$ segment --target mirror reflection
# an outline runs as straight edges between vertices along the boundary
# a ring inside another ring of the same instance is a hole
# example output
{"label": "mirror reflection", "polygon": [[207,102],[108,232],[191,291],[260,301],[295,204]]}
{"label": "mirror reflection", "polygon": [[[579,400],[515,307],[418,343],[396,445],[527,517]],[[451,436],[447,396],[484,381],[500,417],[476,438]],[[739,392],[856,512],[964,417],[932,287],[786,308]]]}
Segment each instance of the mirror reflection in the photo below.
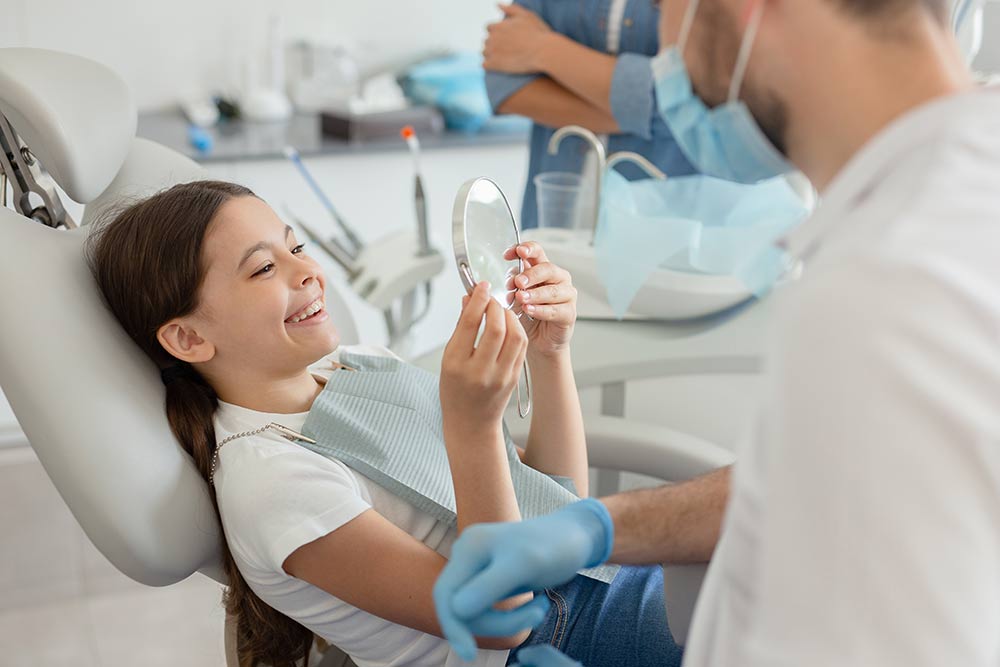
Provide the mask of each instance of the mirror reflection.
{"label": "mirror reflection", "polygon": [[516,289],[512,280],[521,272],[521,259],[505,260],[504,255],[519,242],[516,224],[506,199],[496,184],[486,179],[478,179],[469,191],[465,209],[465,234],[467,258],[473,287],[476,282],[487,281],[491,284],[491,295],[503,306],[508,309],[513,308]]}

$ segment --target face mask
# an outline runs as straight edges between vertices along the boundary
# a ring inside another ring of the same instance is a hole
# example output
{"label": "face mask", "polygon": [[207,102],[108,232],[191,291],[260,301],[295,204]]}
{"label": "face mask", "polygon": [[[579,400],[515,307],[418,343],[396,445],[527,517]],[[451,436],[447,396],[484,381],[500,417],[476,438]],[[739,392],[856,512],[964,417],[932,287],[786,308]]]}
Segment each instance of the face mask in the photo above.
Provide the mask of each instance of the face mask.
{"label": "face mask", "polygon": [[701,174],[739,183],[749,184],[791,172],[795,169],[768,140],[739,95],[755,38],[763,14],[764,4],[760,1],[754,11],[743,40],[726,103],[710,110],[694,92],[683,58],[683,54],[700,0],[692,0],[685,17],[678,43],[653,59],[652,65],[659,111],[683,153]]}
{"label": "face mask", "polygon": [[691,273],[736,276],[756,297],[765,294],[789,269],[788,257],[774,243],[808,215],[809,210],[783,177],[751,185],[745,185],[701,175],[629,181],[611,169],[605,175],[601,201],[600,220],[594,244],[600,279],[606,290],[608,301],[617,317],[623,318],[641,288],[658,268]]}

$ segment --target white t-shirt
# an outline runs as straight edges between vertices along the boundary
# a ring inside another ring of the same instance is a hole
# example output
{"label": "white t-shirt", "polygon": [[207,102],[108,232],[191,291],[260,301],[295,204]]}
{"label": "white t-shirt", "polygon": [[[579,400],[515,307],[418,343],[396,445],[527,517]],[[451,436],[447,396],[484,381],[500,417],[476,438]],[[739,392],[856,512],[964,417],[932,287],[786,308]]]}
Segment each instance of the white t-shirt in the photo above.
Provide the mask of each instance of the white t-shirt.
{"label": "white t-shirt", "polygon": [[[233,440],[221,448],[215,482],[221,518],[231,552],[244,578],[261,599],[352,656],[359,667],[460,665],[465,664],[451,652],[445,640],[377,617],[342,601],[319,588],[285,573],[281,564],[296,548],[327,535],[370,508],[416,539],[448,558],[457,532],[339,462],[317,454],[269,430],[257,435]],[[269,414],[222,402],[214,418],[217,442],[235,433],[253,430],[273,421],[300,432],[308,413]],[[339,356],[339,350],[309,367],[315,378],[328,379]],[[504,665],[508,651],[480,651],[474,665],[491,666]],[[385,348],[347,347],[353,353],[387,356],[393,354]]]}
{"label": "white t-shirt", "polygon": [[754,435],[739,456],[723,533],[697,608],[685,659],[686,667],[1000,666],[1000,90],[982,90],[934,102],[907,114],[869,143],[831,184],[819,213],[790,236],[788,248],[805,259],[803,278],[775,293],[775,316],[762,394],[764,403]]}

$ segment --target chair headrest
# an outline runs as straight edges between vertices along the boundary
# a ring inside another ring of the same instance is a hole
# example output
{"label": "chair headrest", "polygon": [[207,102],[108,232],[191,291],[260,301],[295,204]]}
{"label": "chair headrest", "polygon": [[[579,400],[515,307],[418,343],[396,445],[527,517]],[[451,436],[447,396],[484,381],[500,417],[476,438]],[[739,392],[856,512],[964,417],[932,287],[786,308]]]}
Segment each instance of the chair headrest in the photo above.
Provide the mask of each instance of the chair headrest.
{"label": "chair headrest", "polygon": [[60,232],[0,208],[0,247],[32,249],[28,252],[17,252],[0,264],[0,383],[20,424],[50,478],[91,540],[118,569],[139,582],[163,586],[183,579],[199,569],[221,580],[218,564],[221,532],[203,479],[172,436],[164,411],[165,391],[155,366],[132,342],[103,303],[81,248],[91,226]]}
{"label": "chair headrest", "polygon": [[[165,414],[165,391],[156,367],[132,341],[106,307],[83,255],[83,242],[94,226],[88,224],[69,231],[53,230],[0,207],[0,248],[23,248],[0,263],[0,386],[45,470],[91,541],[118,569],[135,580],[151,585],[168,585],[199,571],[225,584],[219,552],[222,534],[203,479],[174,439]],[[102,194],[85,208],[83,220],[87,224],[123,201],[141,197],[178,183],[206,178],[205,170],[189,159],[154,142],[135,138],[118,174]],[[357,342],[357,329],[349,305],[364,302],[332,281],[327,283],[328,306],[346,344]]]}
{"label": "chair headrest", "polygon": [[0,53],[0,110],[55,181],[75,202],[88,203],[104,191],[119,171],[135,136],[137,117],[135,105],[126,83],[110,69],[96,62],[78,56],[42,49],[18,48],[1,48]]}
{"label": "chair headrest", "polygon": [[206,170],[190,159],[160,144],[141,138],[135,138],[119,172],[105,190],[85,207],[81,224],[89,225],[98,220],[106,213],[177,184],[209,178]]}

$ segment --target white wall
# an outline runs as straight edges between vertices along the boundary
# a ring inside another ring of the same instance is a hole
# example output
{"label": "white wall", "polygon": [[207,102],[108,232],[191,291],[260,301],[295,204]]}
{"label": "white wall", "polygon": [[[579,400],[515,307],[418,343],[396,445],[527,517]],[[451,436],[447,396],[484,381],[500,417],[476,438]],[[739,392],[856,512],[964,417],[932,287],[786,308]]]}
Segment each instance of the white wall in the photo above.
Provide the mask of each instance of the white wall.
{"label": "white wall", "polygon": [[[78,53],[103,62],[122,74],[131,86],[141,110],[173,105],[181,94],[213,92],[240,82],[242,60],[252,51],[262,49],[270,11],[280,11],[288,40],[305,38],[322,43],[344,45],[364,57],[381,60],[434,47],[479,50],[486,24],[499,16],[494,0],[241,0],[0,0],[0,46],[26,46],[52,48]],[[987,6],[987,41],[978,65],[986,71],[1000,71],[1000,4]]]}
{"label": "white wall", "polygon": [[173,105],[179,94],[209,92],[240,83],[241,62],[247,53],[263,48],[270,12],[280,12],[287,41],[299,38],[360,50],[362,57],[380,60],[438,47],[479,50],[487,23],[500,15],[493,0],[244,0],[0,0],[0,46],[24,46],[50,48],[77,53],[106,64],[127,78],[141,110]]}

